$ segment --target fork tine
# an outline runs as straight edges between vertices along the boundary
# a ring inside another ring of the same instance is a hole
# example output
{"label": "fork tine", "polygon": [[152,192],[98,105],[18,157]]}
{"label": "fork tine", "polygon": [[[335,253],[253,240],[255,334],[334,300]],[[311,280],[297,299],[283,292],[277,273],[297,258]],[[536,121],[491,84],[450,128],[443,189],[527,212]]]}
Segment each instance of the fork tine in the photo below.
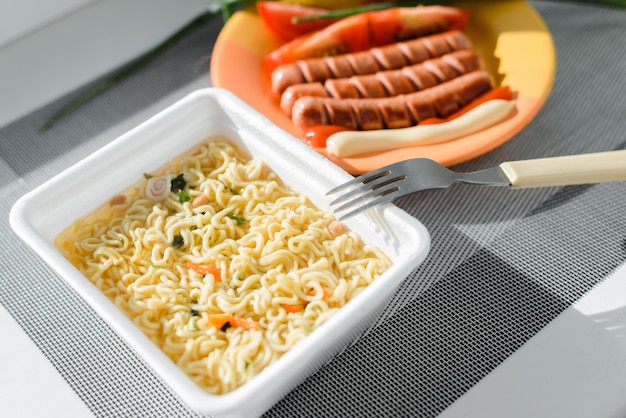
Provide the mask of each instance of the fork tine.
{"label": "fork tine", "polygon": [[375,206],[388,203],[405,193],[404,188],[400,189],[399,182],[408,178],[402,168],[406,165],[405,161],[388,165],[359,176],[329,190],[326,194],[327,196],[342,192],[338,195],[330,203],[330,207],[341,203],[341,205],[333,209],[339,221],[356,215]]}
{"label": "fork tine", "polygon": [[381,168],[356,177],[344,183],[329,190],[326,194],[327,196],[338,192],[357,184],[364,183],[368,183],[378,178],[386,176],[390,174],[390,170],[386,167]]}
{"label": "fork tine", "polygon": [[[360,204],[366,201],[371,200],[375,200],[388,194],[398,190],[398,186],[394,187],[392,187],[383,190],[379,189],[367,191],[361,193],[354,198],[339,206],[334,209],[334,212],[338,212]],[[341,201],[345,201],[346,199],[340,198]]]}
{"label": "fork tine", "polygon": [[[337,215],[337,220],[341,221],[346,219],[357,215],[367,210],[376,206],[391,202],[395,198],[397,190],[389,194],[381,196],[377,199],[372,200],[345,213],[341,213]],[[337,213],[341,211],[350,207],[354,207],[356,205],[352,204],[343,209],[341,208],[334,211]]]}
{"label": "fork tine", "polygon": [[359,184],[351,190],[346,191],[334,199],[330,204],[332,206],[350,199],[356,198],[367,193],[367,196],[373,196],[369,191],[380,192],[377,194],[385,194],[379,189],[391,185],[396,185],[400,181],[406,179],[406,176],[402,175],[391,177],[388,175],[376,177],[368,182]]}

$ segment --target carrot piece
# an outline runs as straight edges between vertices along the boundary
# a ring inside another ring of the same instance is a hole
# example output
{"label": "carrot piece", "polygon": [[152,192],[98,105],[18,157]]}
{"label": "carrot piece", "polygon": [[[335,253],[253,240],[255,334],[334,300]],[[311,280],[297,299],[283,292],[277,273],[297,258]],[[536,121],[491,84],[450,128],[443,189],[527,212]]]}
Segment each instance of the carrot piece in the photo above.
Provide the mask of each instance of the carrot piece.
{"label": "carrot piece", "polygon": [[229,323],[232,318],[232,315],[224,314],[209,314],[207,318],[207,325],[219,328],[221,328],[228,323]]}
{"label": "carrot piece", "polygon": [[[322,289],[323,292],[322,297],[323,300],[327,299],[330,295],[329,291],[326,289]],[[317,294],[318,293],[314,290],[307,292],[307,295],[310,296],[316,296]]]}
{"label": "carrot piece", "polygon": [[303,310],[303,306],[300,304],[293,305],[289,305],[283,304],[282,307],[286,312],[291,313],[301,312]]}
{"label": "carrot piece", "polygon": [[203,275],[210,274],[214,276],[217,281],[221,281],[221,271],[218,267],[212,266],[201,265],[191,262],[187,263],[187,268],[196,272]]}
{"label": "carrot piece", "polygon": [[203,194],[198,196],[192,201],[191,206],[195,208],[206,204],[210,201],[206,195]]}
{"label": "carrot piece", "polygon": [[231,325],[235,327],[236,327],[249,330],[256,330],[260,329],[259,324],[257,321],[250,319],[237,317],[233,317],[231,321]]}
{"label": "carrot piece", "polygon": [[256,330],[260,329],[259,324],[257,321],[251,319],[238,317],[233,315],[227,314],[209,314],[207,318],[207,324],[214,327],[221,328],[228,324],[233,327],[240,328],[248,330]]}

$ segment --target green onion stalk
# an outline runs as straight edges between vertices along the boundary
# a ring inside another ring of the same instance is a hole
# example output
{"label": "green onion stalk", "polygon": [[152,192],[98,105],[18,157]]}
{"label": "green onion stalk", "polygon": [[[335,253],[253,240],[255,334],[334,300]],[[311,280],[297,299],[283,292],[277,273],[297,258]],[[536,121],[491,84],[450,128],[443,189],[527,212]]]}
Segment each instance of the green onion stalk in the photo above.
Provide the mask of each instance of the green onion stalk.
{"label": "green onion stalk", "polygon": [[[195,18],[155,47],[119,69],[65,106],[51,117],[41,128],[42,133],[47,131],[67,115],[87,102],[133,74],[148,64],[164,52],[172,47],[191,33],[209,23],[220,15],[225,23],[237,10],[255,4],[256,0],[224,0],[215,2],[207,11]],[[364,12],[402,6],[413,6],[419,4],[447,4],[454,3],[454,0],[419,0],[399,1],[377,2],[349,8],[333,10],[316,15],[298,18],[294,20],[296,23],[331,18],[340,18]],[[600,6],[621,7],[626,8],[626,0],[546,0],[555,2],[562,1]],[[483,0],[487,1],[497,1],[495,0]]]}

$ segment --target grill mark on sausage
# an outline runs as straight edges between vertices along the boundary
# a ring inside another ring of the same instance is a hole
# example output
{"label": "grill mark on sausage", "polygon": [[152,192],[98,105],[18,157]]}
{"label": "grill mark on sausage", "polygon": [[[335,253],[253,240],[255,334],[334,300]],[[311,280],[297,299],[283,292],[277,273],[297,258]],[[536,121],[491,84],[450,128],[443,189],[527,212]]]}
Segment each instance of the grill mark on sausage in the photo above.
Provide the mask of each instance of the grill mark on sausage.
{"label": "grill mark on sausage", "polygon": [[326,64],[323,59],[315,59],[317,60],[299,61],[296,63],[301,73],[305,80],[310,82],[319,81],[323,81],[331,76],[331,72]]}
{"label": "grill mark on sausage", "polygon": [[376,72],[381,69],[378,62],[369,50],[352,54],[348,54],[346,57],[353,71],[354,72],[350,75],[368,74]]}
{"label": "grill mark on sausage", "polygon": [[379,48],[371,48],[371,53],[378,63],[379,68],[382,70],[394,69],[401,68],[405,66],[410,64],[407,57],[397,48]]}
{"label": "grill mark on sausage", "polygon": [[394,96],[402,94],[413,93],[411,92],[417,91],[408,78],[404,75],[402,71],[397,70],[393,71],[376,73],[374,77],[383,87],[387,96]]}
{"label": "grill mark on sausage", "polygon": [[399,43],[398,48],[403,54],[409,62],[416,63],[420,63],[432,57],[431,56],[428,50],[423,43],[419,42],[407,42],[403,43]]}
{"label": "grill mark on sausage", "polygon": [[319,99],[321,98],[310,96],[306,96],[297,100],[292,109],[292,119],[298,126],[315,125],[325,125],[329,124],[329,119],[324,102]]}
{"label": "grill mark on sausage", "polygon": [[331,78],[343,78],[348,77],[354,74],[352,67],[345,54],[340,56],[336,56],[333,60],[329,57],[324,58],[324,62],[328,68],[331,74]]}
{"label": "grill mark on sausage", "polygon": [[423,90],[437,85],[437,79],[428,69],[422,66],[403,67],[402,71],[407,78],[416,86],[416,91]]}
{"label": "grill mark on sausage", "polygon": [[291,112],[295,101],[302,97],[310,96],[313,97],[328,97],[329,95],[327,90],[322,83],[318,82],[313,83],[304,83],[291,86],[286,89],[281,96],[280,106],[282,111],[287,115],[291,117]]}
{"label": "grill mark on sausage", "polygon": [[471,42],[467,36],[463,33],[459,31],[453,31],[449,36],[445,38],[446,41],[453,50],[469,50],[473,49]]}
{"label": "grill mark on sausage", "polygon": [[361,130],[369,130],[384,129],[386,126],[383,114],[381,112],[380,107],[375,100],[363,100],[358,102],[358,107],[353,103],[351,103],[352,110],[354,113],[357,124]]}
{"label": "grill mark on sausage", "polygon": [[379,98],[386,97],[386,93],[382,85],[377,80],[375,75],[367,75],[365,76],[358,76],[352,77],[347,81],[351,84],[355,86],[361,98]]}
{"label": "grill mark on sausage", "polygon": [[271,87],[274,92],[280,94],[290,85],[307,82],[322,81],[331,77],[336,78],[339,73],[346,76],[349,69],[353,72],[351,75],[371,74],[382,70],[388,70],[400,68],[408,64],[416,64],[430,58],[434,58],[458,49],[471,49],[471,43],[465,34],[457,30],[444,32],[407,41],[376,48],[369,50],[329,57],[307,59],[277,67],[271,74]]}
{"label": "grill mark on sausage", "polygon": [[432,37],[424,40],[424,45],[428,52],[431,57],[438,57],[446,54],[453,51],[451,43],[442,37]]}
{"label": "grill mark on sausage", "polygon": [[336,102],[329,102],[323,103],[324,108],[329,120],[333,122],[332,125],[342,126],[354,130],[360,129],[351,104],[348,100],[340,100]]}
{"label": "grill mark on sausage", "polygon": [[[432,117],[445,118],[492,88],[493,82],[489,73],[483,70],[478,70],[460,76],[449,81],[427,89],[413,93],[386,98],[366,99],[343,99],[306,97],[298,100],[294,106],[292,121],[299,126],[326,124],[338,125],[353,129],[380,129],[380,125],[386,128],[397,128],[413,126],[422,120]],[[377,123],[376,110],[382,120]],[[347,110],[351,109],[352,116],[347,115]]]}
{"label": "grill mark on sausage", "polygon": [[432,118],[436,118],[437,114],[433,105],[431,95],[427,94],[423,94],[421,95],[415,95],[412,100],[406,102],[407,108],[411,116],[413,121],[417,124],[421,121]]}
{"label": "grill mark on sausage", "polygon": [[362,97],[362,96],[357,88],[354,84],[350,82],[351,78],[340,78],[338,79],[329,79],[324,82],[323,87],[330,97],[341,98],[358,98]]}
{"label": "grill mark on sausage", "polygon": [[281,109],[289,116],[291,112],[289,105],[294,103],[296,99],[305,95],[312,95],[320,97],[327,96],[337,98],[376,98],[393,96],[410,93],[428,88],[452,79],[460,75],[482,68],[482,64],[479,58],[472,50],[462,50],[453,52],[442,57],[430,59],[421,63],[395,70],[380,71],[372,74],[354,76],[347,78],[327,79],[323,85],[318,82],[297,84],[286,89],[281,98]]}
{"label": "grill mark on sausage", "polygon": [[462,73],[470,72],[476,69],[483,67],[483,63],[477,54],[469,50],[461,50],[453,53],[447,54],[441,57],[441,59],[453,67],[458,71]]}
{"label": "grill mark on sausage", "polygon": [[[385,128],[393,129],[411,126],[415,124],[412,119],[403,96],[396,96],[396,97],[381,99],[377,105],[381,114]],[[354,107],[355,111],[356,107]]]}
{"label": "grill mark on sausage", "polygon": [[450,80],[456,77],[462,73],[457,71],[455,67],[454,67],[442,60],[430,60],[424,63],[424,67],[437,78],[438,83],[442,83]]}

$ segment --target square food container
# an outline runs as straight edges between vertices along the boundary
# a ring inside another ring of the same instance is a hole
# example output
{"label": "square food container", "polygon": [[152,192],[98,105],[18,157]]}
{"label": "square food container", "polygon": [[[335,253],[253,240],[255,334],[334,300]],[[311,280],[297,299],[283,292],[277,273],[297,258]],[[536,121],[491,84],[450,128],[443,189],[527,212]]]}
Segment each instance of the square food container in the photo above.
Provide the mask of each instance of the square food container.
{"label": "square food container", "polygon": [[101,206],[112,197],[132,186],[143,177],[143,173],[156,171],[172,159],[213,136],[225,136],[251,156],[262,159],[286,183],[307,196],[321,209],[328,210],[327,190],[350,179],[351,175],[280,128],[230,92],[219,88],[207,88],[195,91],[22,197],[13,206],[10,216],[12,228],[49,266],[72,286],[95,310],[194,411],[219,417],[244,417],[259,416],[341,351],[379,317],[402,282],[425,258],[429,250],[430,240],[428,232],[420,222],[392,204],[387,204],[345,221],[346,225],[361,236],[364,242],[380,247],[394,263],[390,268],[326,322],[244,385],[231,392],[221,395],[209,394],[197,385],[120,310],[55,248],[54,241],[58,234],[73,223]]}

